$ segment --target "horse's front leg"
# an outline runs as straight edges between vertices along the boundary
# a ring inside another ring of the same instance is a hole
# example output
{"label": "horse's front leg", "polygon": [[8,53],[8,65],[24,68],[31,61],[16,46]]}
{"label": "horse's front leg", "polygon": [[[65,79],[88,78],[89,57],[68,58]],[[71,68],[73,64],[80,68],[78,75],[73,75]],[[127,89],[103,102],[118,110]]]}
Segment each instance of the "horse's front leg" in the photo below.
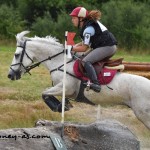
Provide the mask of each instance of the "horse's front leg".
{"label": "horse's front leg", "polygon": [[63,89],[63,83],[61,82],[52,87],[48,88],[44,91],[43,92],[42,94],[47,95],[60,96],[62,95]]}
{"label": "horse's front leg", "polygon": [[[63,86],[62,88],[62,83],[60,83],[55,86],[45,90],[42,94],[42,97],[44,101],[52,111],[57,112],[62,112],[62,103],[54,96],[58,96],[62,95],[62,90]],[[70,103],[68,99],[66,97],[65,102],[65,111],[68,111],[72,105],[70,105]]]}
{"label": "horse's front leg", "polygon": [[[42,97],[44,101],[51,110],[55,112],[62,112],[62,103],[55,97],[51,95],[44,95],[43,93]],[[70,105],[72,108],[72,104],[71,106],[70,103],[67,97],[65,100],[65,111],[71,110],[70,109]]]}

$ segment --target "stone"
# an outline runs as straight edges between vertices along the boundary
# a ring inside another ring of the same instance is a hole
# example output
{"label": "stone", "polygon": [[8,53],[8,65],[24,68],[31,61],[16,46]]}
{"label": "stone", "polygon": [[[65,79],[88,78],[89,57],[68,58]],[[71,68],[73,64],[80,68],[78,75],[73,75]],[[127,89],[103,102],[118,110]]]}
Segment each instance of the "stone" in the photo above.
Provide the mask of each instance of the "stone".
{"label": "stone", "polygon": [[[119,122],[114,120],[109,120],[99,121],[88,124],[65,122],[63,124],[60,122],[44,120],[38,120],[34,128],[16,128],[12,129],[0,130],[0,149],[5,150],[61,150],[65,150],[65,148],[68,150],[139,150],[140,148],[140,143],[137,138],[127,127],[123,125]],[[52,138],[55,140],[56,139],[55,143],[55,147]],[[63,146],[64,143],[64,148]]]}

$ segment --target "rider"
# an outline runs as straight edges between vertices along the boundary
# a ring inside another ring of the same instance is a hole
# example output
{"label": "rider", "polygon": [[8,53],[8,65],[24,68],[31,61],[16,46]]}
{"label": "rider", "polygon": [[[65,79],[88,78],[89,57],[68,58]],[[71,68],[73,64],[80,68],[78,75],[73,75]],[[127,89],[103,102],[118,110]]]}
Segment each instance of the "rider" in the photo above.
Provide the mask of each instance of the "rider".
{"label": "rider", "polygon": [[91,48],[91,50],[83,59],[82,64],[84,67],[86,71],[88,76],[92,82],[93,83],[92,85],[93,89],[97,92],[100,92],[101,88],[101,86],[97,78],[97,75],[95,70],[92,64],[99,61],[103,60],[104,58],[108,58],[114,55],[116,51],[117,47],[116,49],[117,42],[115,38],[111,32],[109,32],[107,28],[99,21],[101,17],[101,12],[98,10],[93,10],[89,12],[83,7],[76,7],[70,14],[70,15],[72,18],[72,22],[74,26],[80,28],[80,36],[82,40],[82,42],[78,43],[74,46],[72,48],[73,51],[78,52],[84,52]]}

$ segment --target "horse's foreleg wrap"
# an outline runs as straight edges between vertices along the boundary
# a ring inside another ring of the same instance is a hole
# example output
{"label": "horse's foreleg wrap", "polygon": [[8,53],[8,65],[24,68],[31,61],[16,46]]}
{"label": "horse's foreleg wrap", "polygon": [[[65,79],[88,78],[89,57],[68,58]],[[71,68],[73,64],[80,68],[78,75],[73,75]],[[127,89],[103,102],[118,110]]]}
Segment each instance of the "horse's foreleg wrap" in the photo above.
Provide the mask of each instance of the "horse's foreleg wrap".
{"label": "horse's foreleg wrap", "polygon": [[57,112],[58,112],[58,106],[60,103],[60,101],[56,98],[54,96],[44,95],[43,93],[42,97],[44,101],[52,111]]}
{"label": "horse's foreleg wrap", "polygon": [[[57,98],[53,96],[45,95],[43,93],[42,97],[44,101],[52,111],[57,112],[62,112],[62,104]],[[69,105],[65,105],[65,111],[68,111],[69,109]]]}

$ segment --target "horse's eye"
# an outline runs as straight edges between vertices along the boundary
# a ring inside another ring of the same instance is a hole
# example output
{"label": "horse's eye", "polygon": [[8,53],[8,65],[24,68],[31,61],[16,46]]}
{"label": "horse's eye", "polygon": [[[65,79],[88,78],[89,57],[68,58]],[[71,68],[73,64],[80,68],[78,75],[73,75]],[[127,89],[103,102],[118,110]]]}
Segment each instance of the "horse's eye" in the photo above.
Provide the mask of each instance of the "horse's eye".
{"label": "horse's eye", "polygon": [[17,59],[18,58],[20,54],[15,54],[15,58]]}

